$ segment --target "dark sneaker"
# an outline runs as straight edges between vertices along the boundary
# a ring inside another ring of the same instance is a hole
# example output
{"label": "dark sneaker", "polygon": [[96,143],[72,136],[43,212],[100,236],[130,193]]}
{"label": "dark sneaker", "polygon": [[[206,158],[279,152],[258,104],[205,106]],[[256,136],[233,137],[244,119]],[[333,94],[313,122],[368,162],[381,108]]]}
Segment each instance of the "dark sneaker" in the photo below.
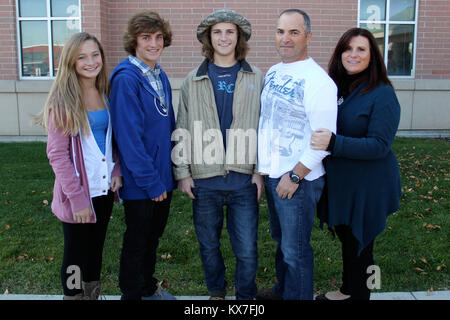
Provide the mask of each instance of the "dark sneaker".
{"label": "dark sneaker", "polygon": [[259,290],[255,297],[255,300],[282,300],[282,297],[279,296],[274,293],[271,288],[267,289],[263,289]]}

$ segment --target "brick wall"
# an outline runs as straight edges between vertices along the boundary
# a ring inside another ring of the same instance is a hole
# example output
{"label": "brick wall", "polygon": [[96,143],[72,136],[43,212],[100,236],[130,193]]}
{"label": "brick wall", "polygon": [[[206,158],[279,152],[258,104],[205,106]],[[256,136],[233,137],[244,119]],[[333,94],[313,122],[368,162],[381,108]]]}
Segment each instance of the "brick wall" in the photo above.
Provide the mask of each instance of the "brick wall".
{"label": "brick wall", "polygon": [[107,19],[107,12],[104,11],[104,7],[101,0],[92,0],[86,1],[81,0],[81,16],[82,30],[91,33],[95,35],[101,43],[105,42],[107,35],[107,30],[102,28],[102,21],[103,25]]}
{"label": "brick wall", "polygon": [[107,62],[111,54],[111,45],[110,41],[111,37],[111,31],[109,20],[109,4],[110,0],[88,0],[90,1],[81,0],[82,29],[83,31],[88,32],[95,35],[101,43],[107,55]]}
{"label": "brick wall", "polygon": [[[232,9],[246,16],[252,24],[253,34],[249,42],[250,48],[248,59],[264,71],[273,64],[279,61],[274,45],[274,37],[275,25],[279,12],[286,8],[295,7],[305,10],[311,16],[313,36],[309,53],[315,60],[325,68],[339,36],[346,30],[357,25],[358,0],[306,0],[302,1],[272,0],[229,0],[225,1],[213,0],[129,0],[125,2],[121,0],[82,0],[82,30],[95,34],[103,44],[107,53],[108,66],[110,70],[126,56],[122,46],[122,37],[128,18],[135,12],[142,9],[154,9],[170,21],[174,35],[172,46],[166,49],[161,58],[161,63],[171,78],[182,78],[202,61],[201,47],[195,36],[196,28],[200,21],[214,10],[225,8]],[[450,0],[420,0],[419,5],[419,15],[415,79],[450,79]],[[15,15],[15,0],[0,0],[0,80],[18,80],[17,37]]]}
{"label": "brick wall", "polygon": [[0,80],[13,80],[18,79],[18,69],[17,46],[16,16],[15,4],[15,0],[0,0],[0,76]]}
{"label": "brick wall", "polygon": [[418,32],[417,41],[416,74],[416,78],[425,79],[450,79],[450,0],[421,0],[419,6]]}
{"label": "brick wall", "polygon": [[357,1],[339,0],[309,0],[300,2],[282,0],[278,1],[268,0],[251,1],[245,0],[211,1],[189,0],[161,1],[129,0],[125,4],[121,1],[111,0],[109,4],[109,22],[111,33],[110,50],[108,58],[110,67],[113,67],[126,56],[122,48],[122,35],[128,18],[139,9],[146,8],[155,10],[170,21],[173,30],[174,38],[171,47],[165,49],[160,61],[170,77],[182,78],[202,61],[201,46],[196,37],[196,29],[201,20],[215,10],[225,8],[234,10],[245,16],[252,24],[253,33],[249,43],[250,48],[248,60],[265,71],[273,64],[279,61],[274,42],[276,20],[280,12],[285,8],[299,7],[311,15],[313,35],[310,53],[322,66],[326,67],[331,54],[331,50],[340,34],[348,28],[356,25],[357,17]]}

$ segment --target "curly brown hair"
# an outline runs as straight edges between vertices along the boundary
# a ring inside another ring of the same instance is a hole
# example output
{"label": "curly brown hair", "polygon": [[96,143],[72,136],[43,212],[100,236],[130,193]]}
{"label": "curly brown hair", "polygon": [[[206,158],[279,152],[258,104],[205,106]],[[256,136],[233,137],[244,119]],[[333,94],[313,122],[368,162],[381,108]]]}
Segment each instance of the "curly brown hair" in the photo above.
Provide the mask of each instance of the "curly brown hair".
{"label": "curly brown hair", "polygon": [[129,19],[127,27],[123,37],[123,42],[125,51],[132,55],[136,55],[137,40],[137,36],[143,32],[154,33],[160,31],[163,33],[164,47],[170,46],[172,41],[172,33],[171,28],[169,22],[161,18],[157,12],[149,10],[145,10],[136,13]]}
{"label": "curly brown hair", "polygon": [[[237,27],[238,33],[238,39],[237,44],[235,50],[235,57],[237,61],[241,61],[245,59],[248,52],[249,48],[247,41],[246,41],[244,33],[241,28]],[[209,60],[213,62],[214,54],[214,49],[211,42],[211,31],[212,25],[206,32],[205,31],[201,40],[202,46],[202,55]]]}

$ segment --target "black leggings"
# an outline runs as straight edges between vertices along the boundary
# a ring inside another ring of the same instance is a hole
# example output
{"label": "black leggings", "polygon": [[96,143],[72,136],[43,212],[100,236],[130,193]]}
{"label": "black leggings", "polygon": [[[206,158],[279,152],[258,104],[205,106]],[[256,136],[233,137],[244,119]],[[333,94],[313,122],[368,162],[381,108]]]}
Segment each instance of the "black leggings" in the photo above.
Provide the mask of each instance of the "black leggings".
{"label": "black leggings", "polygon": [[[81,287],[77,284],[81,284],[81,280],[87,282],[100,280],[100,276],[102,265],[102,253],[108,224],[111,216],[115,194],[109,191],[108,195],[91,198],[97,219],[97,223],[76,224],[66,223],[62,222],[64,235],[64,252],[61,270],[61,279],[64,295],[73,296],[82,292]],[[76,268],[81,272],[81,278],[76,281],[75,277],[77,273]]]}
{"label": "black leggings", "polygon": [[364,248],[358,257],[358,249],[359,243],[357,239],[353,236],[351,228],[345,225],[340,225],[335,227],[335,230],[338,237],[342,244],[342,255],[343,263],[342,286],[340,290],[343,294],[350,295],[353,300],[370,300],[370,290],[367,285],[367,280],[371,274],[366,272],[368,267],[374,264],[373,255],[373,241]]}

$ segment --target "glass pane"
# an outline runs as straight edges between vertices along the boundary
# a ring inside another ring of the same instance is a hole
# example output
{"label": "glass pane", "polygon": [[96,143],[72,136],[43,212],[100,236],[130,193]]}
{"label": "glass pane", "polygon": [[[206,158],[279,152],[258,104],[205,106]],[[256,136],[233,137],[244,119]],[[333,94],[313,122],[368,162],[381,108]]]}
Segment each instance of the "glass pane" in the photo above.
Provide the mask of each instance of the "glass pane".
{"label": "glass pane", "polygon": [[47,17],[47,9],[46,0],[19,0],[19,16],[22,17]]}
{"label": "glass pane", "polygon": [[78,17],[80,16],[79,11],[79,1],[77,0],[51,0],[51,15],[54,17]]}
{"label": "glass pane", "polygon": [[379,24],[372,23],[368,24],[360,24],[360,27],[368,30],[372,33],[375,38],[377,42],[382,55],[384,57],[385,34],[385,24]]}
{"label": "glass pane", "polygon": [[388,67],[387,65],[389,75],[405,75],[410,76],[412,68],[412,61],[414,42],[413,44],[414,34],[414,25],[390,25],[388,44]]}
{"label": "glass pane", "polygon": [[56,75],[58,68],[59,59],[64,45],[67,40],[75,33],[80,32],[79,21],[66,20],[68,21],[53,21],[52,24],[53,49],[53,58],[54,74]]}
{"label": "glass pane", "polygon": [[21,44],[22,58],[22,76],[50,76],[49,71],[49,59],[47,23],[46,21],[21,21],[20,24]]}
{"label": "glass pane", "polygon": [[387,19],[386,18],[386,0],[360,0],[360,20],[378,21]]}
{"label": "glass pane", "polygon": [[391,0],[390,5],[390,20],[401,21],[414,21],[415,19],[415,0]]}

